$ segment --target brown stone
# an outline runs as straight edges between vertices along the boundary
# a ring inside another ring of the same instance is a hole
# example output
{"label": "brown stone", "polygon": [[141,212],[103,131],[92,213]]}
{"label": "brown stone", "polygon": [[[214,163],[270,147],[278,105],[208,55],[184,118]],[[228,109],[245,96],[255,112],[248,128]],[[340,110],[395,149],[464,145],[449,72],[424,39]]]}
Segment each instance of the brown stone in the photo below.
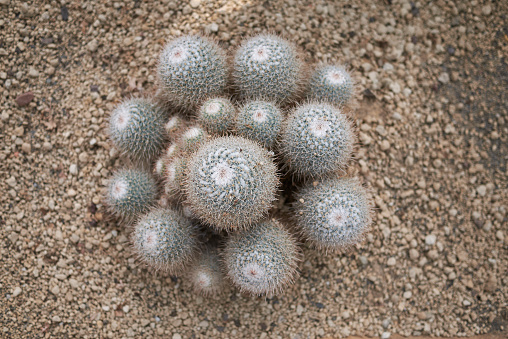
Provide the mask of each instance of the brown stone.
{"label": "brown stone", "polygon": [[20,95],[15,99],[18,106],[23,107],[28,105],[34,98],[34,93],[31,91],[27,92],[26,92]]}

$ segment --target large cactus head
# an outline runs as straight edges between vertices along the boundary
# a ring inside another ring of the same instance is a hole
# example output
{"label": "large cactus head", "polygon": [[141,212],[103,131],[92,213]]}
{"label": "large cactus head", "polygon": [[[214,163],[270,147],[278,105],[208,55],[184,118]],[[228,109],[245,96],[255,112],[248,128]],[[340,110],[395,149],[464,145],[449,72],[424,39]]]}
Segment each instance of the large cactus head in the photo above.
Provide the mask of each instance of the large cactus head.
{"label": "large cactus head", "polygon": [[293,173],[307,177],[321,177],[334,172],[345,169],[352,156],[356,135],[351,122],[341,110],[329,104],[319,103],[309,103],[298,107],[285,121],[281,135],[280,149],[286,165]]}
{"label": "large cactus head", "polygon": [[149,174],[143,171],[134,169],[122,169],[115,173],[109,183],[106,197],[108,204],[113,212],[117,215],[128,220],[132,220],[140,214],[146,212],[155,202],[157,195],[157,187],[155,182]]}
{"label": "large cactus head", "polygon": [[205,101],[198,111],[197,118],[198,123],[211,134],[220,136],[224,135],[231,130],[233,126],[236,109],[229,99],[223,98],[212,98]]}
{"label": "large cactus head", "polygon": [[134,249],[139,258],[149,266],[157,270],[166,271],[172,273],[179,272],[185,264],[192,260],[197,251],[199,245],[197,236],[196,227],[191,220],[186,218],[173,208],[163,208],[161,207],[153,210],[143,216],[135,226],[132,238]]}
{"label": "large cactus head", "polygon": [[252,101],[249,101],[239,110],[234,127],[239,135],[258,142],[268,148],[272,148],[281,129],[283,117],[281,110],[273,103],[261,100],[256,100]]}
{"label": "large cactus head", "polygon": [[116,107],[111,116],[109,129],[111,138],[115,146],[135,160],[152,161],[159,153],[164,144],[165,138],[164,126],[165,120],[165,115],[162,109],[150,99],[146,98],[133,98],[125,101]]}
{"label": "large cactus head", "polygon": [[312,75],[308,88],[308,95],[310,99],[325,102],[336,105],[347,105],[353,96],[354,90],[354,82],[350,74],[345,67],[338,65],[322,65],[317,67]]}
{"label": "large cactus head", "polygon": [[364,233],[369,227],[371,220],[371,204],[370,199],[365,189],[356,179],[346,178],[334,178],[324,180],[316,185],[312,184],[305,187],[297,194],[294,206],[294,213],[297,225],[301,230],[305,238],[317,248],[334,251],[342,250],[360,241]]}
{"label": "large cactus head", "polygon": [[238,49],[235,54],[234,59],[233,71],[234,83],[239,93],[240,97],[253,99],[264,98],[278,102],[287,102],[293,99],[300,92],[303,81],[303,64],[300,57],[295,48],[290,42],[274,35],[268,34],[261,34],[246,40]]}
{"label": "large cactus head", "polygon": [[170,101],[181,107],[195,107],[208,97],[220,95],[224,92],[226,86],[227,74],[227,69],[225,53],[215,42],[210,39],[196,35],[187,35],[175,39],[167,44],[160,56],[158,70],[158,74],[163,92]]}
{"label": "large cactus head", "polygon": [[293,280],[296,274],[296,265],[299,252],[295,241],[289,232],[283,228],[281,224],[274,220],[259,223],[246,230],[231,234],[227,240],[223,255],[227,273],[233,284],[243,291],[253,294],[271,294],[281,291],[284,286]]}
{"label": "large cactus head", "polygon": [[186,187],[187,202],[202,221],[220,230],[234,230],[248,226],[262,218],[267,212],[275,198],[276,190],[279,182],[271,153],[250,140],[239,137],[221,137],[212,140],[201,146],[197,152],[192,155],[189,161]]}

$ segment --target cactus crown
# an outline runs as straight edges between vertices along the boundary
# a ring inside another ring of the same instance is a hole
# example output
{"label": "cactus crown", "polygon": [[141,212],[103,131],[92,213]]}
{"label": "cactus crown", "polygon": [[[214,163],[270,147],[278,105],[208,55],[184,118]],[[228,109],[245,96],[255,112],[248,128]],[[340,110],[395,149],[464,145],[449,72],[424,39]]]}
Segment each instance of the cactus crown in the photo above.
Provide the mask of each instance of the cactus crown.
{"label": "cactus crown", "polygon": [[371,220],[371,205],[366,191],[356,179],[346,178],[339,179],[333,178],[319,183],[315,186],[310,185],[302,189],[297,196],[297,200],[294,205],[295,217],[298,225],[306,239],[316,247],[335,251],[344,249],[360,241],[362,236],[370,224]]}
{"label": "cactus crown", "polygon": [[158,70],[159,77],[164,93],[169,100],[180,106],[190,106],[194,107],[207,97],[221,95],[225,89],[227,74],[226,60],[224,51],[212,40],[200,36],[192,35],[187,35],[176,39],[168,43],[161,54]]}
{"label": "cactus crown", "polygon": [[310,103],[298,107],[287,119],[283,127],[280,148],[286,164],[290,170],[297,174],[313,177],[320,177],[345,168],[351,158],[355,141],[355,134],[350,120],[338,109],[328,104]]}
{"label": "cactus crown", "polygon": [[262,222],[247,230],[232,234],[227,241],[224,253],[224,259],[228,275],[234,284],[244,291],[254,294],[269,294],[281,290],[285,285],[293,280],[296,273],[296,264],[298,256],[298,248],[292,236],[275,220],[271,220]]}
{"label": "cactus crown", "polygon": [[156,183],[149,174],[139,170],[129,169],[122,169],[117,172],[109,182],[107,194],[107,202],[114,213],[121,217],[128,219],[132,219],[138,214],[146,212],[155,201],[157,194],[157,190]]}
{"label": "cactus crown", "polygon": [[165,117],[162,109],[149,99],[141,98],[132,98],[120,104],[113,112],[110,118],[110,135],[113,142],[119,149],[136,160],[150,160],[158,154],[163,146],[165,139],[163,126]]}
{"label": "cactus crown", "polygon": [[286,102],[294,97],[299,90],[302,79],[303,67],[298,54],[294,46],[287,41],[277,36],[268,34],[261,34],[246,40],[237,51],[234,58],[234,69],[233,73],[235,84],[239,91],[240,96],[244,98],[256,99],[261,97],[278,102]]}
{"label": "cactus crown", "polygon": [[200,125],[204,127],[209,133],[217,135],[223,135],[227,132],[232,129],[233,122],[236,110],[231,101],[225,98],[213,98],[205,101],[198,111],[198,115],[197,119]]}
{"label": "cactus crown", "polygon": [[187,201],[196,214],[205,222],[219,229],[232,230],[245,227],[259,220],[268,211],[275,196],[278,180],[275,164],[272,159],[273,155],[252,141],[239,137],[220,137],[206,143],[189,159],[188,172],[186,186]]}
{"label": "cactus crown", "polygon": [[352,78],[348,71],[343,66],[335,65],[323,65],[318,67],[317,67],[311,78],[309,85],[309,98],[312,99],[325,102],[336,105],[344,105],[348,103],[353,96],[354,88],[354,83]]}
{"label": "cactus crown", "polygon": [[281,128],[283,118],[281,110],[274,104],[270,102],[259,100],[254,100],[246,103],[239,111],[236,121],[236,130],[239,135],[258,142],[268,148],[272,148],[274,145]]}
{"label": "cactus crown", "polygon": [[196,229],[192,222],[173,209],[167,208],[159,208],[153,210],[141,218],[135,227],[133,234],[133,244],[141,260],[148,264],[148,265],[157,269],[173,273],[179,271],[183,265],[191,260],[196,252],[198,244],[196,233]]}

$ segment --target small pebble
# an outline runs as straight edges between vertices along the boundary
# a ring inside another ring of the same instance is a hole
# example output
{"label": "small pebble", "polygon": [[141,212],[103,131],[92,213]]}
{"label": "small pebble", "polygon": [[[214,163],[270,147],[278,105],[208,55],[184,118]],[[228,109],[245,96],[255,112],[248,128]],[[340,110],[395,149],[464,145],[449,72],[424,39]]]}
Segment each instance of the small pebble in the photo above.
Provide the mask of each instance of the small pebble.
{"label": "small pebble", "polygon": [[22,94],[17,97],[15,101],[16,101],[17,105],[21,107],[27,106],[34,98],[34,93],[30,91]]}
{"label": "small pebble", "polygon": [[189,3],[192,8],[196,8],[200,6],[201,2],[201,0],[191,0],[190,3]]}
{"label": "small pebble", "polygon": [[435,244],[436,240],[436,236],[432,234],[425,236],[425,241],[426,245],[427,245],[431,246]]}
{"label": "small pebble", "polygon": [[22,293],[22,289],[18,286],[19,287],[15,287],[12,293],[12,297],[16,297]]}

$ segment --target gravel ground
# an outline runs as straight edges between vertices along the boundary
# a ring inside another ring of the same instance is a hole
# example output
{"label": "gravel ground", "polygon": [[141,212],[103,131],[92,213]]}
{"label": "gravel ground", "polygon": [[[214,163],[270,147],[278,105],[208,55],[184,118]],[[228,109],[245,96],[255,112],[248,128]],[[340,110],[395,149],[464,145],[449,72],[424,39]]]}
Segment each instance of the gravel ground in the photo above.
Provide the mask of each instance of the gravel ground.
{"label": "gravel ground", "polygon": [[[297,338],[404,335],[463,336],[503,331],[508,327],[508,214],[507,156],[508,140],[507,2],[501,1],[333,1],[220,1],[193,0],[189,2],[27,1],[0,0],[0,176],[0,241],[0,338],[76,337],[87,338],[159,337],[180,338],[200,337]],[[107,119],[113,107],[125,96],[154,90],[156,59],[166,39],[185,33],[203,31],[218,38],[226,48],[234,48],[246,35],[266,30],[281,33],[304,49],[309,62],[336,61],[347,62],[358,81],[357,119],[361,142],[356,169],[372,189],[377,209],[373,227],[365,242],[346,255],[322,256],[306,248],[300,279],[281,296],[267,299],[245,296],[231,290],[219,297],[205,298],[193,295],[180,278],[154,275],[138,264],[131,253],[127,230],[109,217],[100,197],[113,168],[122,164],[107,138]]]}

